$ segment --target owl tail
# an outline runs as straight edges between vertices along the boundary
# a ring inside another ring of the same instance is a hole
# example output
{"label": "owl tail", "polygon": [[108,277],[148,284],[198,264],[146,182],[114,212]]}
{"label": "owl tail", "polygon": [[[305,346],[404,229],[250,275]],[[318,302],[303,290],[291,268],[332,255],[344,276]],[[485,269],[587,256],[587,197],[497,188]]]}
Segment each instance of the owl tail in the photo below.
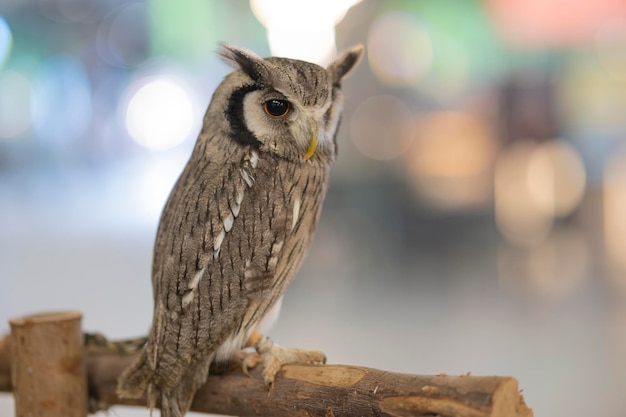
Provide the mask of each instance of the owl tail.
{"label": "owl tail", "polygon": [[205,383],[208,376],[211,360],[210,356],[197,365],[190,368],[180,382],[168,392],[161,391],[161,417],[183,417],[190,408],[192,404],[196,391]]}
{"label": "owl tail", "polygon": [[139,398],[147,391],[148,407],[152,410],[155,405],[155,401],[153,393],[154,389],[152,382],[154,374],[154,370],[148,361],[146,349],[144,349],[139,357],[134,363],[124,370],[118,380],[117,393],[120,398]]}
{"label": "owl tail", "polygon": [[190,407],[196,392],[206,381],[212,357],[208,357],[197,365],[190,368],[181,380],[173,387],[169,389],[164,389],[156,383],[155,372],[148,360],[148,354],[144,348],[139,359],[124,371],[118,380],[117,393],[120,398],[139,398],[147,391],[147,404],[151,411],[157,404],[157,400],[160,400],[161,417],[183,417]]}

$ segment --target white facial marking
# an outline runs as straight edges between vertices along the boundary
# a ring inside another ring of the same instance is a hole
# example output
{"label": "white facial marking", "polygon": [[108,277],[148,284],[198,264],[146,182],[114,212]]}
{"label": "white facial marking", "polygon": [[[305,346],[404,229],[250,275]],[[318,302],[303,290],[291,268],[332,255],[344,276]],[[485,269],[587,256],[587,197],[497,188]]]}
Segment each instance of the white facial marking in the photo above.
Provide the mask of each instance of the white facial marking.
{"label": "white facial marking", "polygon": [[292,220],[291,231],[294,228],[298,220],[299,213],[300,209],[300,199],[296,196],[293,207]]}
{"label": "white facial marking", "polygon": [[221,230],[219,234],[215,237],[213,248],[214,248],[214,259],[218,258],[221,245],[225,236],[225,231]]}
{"label": "white facial marking", "polygon": [[250,156],[250,163],[252,167],[252,168],[256,168],[258,163],[259,157],[258,151],[252,150]]}

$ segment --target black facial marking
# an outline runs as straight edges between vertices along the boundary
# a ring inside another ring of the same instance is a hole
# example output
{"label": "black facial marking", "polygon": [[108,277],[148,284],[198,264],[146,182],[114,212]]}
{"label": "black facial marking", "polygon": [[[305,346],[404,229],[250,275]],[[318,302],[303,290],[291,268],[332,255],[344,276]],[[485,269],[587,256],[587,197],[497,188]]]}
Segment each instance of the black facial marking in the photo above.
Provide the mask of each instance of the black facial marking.
{"label": "black facial marking", "polygon": [[252,133],[247,127],[245,123],[243,111],[243,103],[245,95],[253,91],[261,89],[260,85],[254,84],[248,84],[234,90],[231,94],[228,100],[228,104],[225,115],[231,126],[231,134],[234,140],[243,145],[251,145],[256,148],[261,147],[261,142],[256,139]]}

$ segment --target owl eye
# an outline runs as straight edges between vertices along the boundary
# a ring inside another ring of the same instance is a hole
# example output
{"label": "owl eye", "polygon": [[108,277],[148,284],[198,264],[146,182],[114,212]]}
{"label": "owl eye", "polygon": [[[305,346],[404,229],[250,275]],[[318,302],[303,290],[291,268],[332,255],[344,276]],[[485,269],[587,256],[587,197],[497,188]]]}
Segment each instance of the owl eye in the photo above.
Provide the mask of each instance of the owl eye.
{"label": "owl eye", "polygon": [[289,101],[276,99],[267,100],[263,105],[266,114],[273,118],[281,118],[287,115],[290,109],[291,105]]}

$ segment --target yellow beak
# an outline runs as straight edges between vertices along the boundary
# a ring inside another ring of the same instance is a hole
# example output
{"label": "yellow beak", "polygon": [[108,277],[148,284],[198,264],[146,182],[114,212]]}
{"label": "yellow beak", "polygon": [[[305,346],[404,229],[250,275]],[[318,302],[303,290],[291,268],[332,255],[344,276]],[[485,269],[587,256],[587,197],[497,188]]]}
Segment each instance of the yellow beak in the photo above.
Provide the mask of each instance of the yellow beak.
{"label": "yellow beak", "polygon": [[317,134],[314,132],[311,139],[310,145],[305,155],[305,160],[309,160],[313,155],[316,149],[317,145]]}

